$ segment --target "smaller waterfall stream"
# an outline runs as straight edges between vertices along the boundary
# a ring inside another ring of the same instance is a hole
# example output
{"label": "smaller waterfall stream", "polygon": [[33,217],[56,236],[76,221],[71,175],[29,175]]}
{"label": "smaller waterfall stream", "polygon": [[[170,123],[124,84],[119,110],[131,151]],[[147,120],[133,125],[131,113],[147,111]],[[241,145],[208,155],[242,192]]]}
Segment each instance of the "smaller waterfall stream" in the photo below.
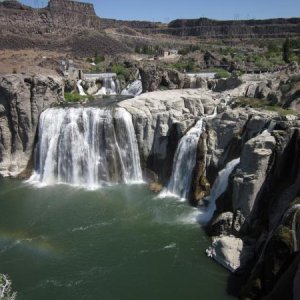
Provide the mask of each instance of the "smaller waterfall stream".
{"label": "smaller waterfall stream", "polygon": [[208,196],[209,203],[208,207],[204,210],[200,210],[200,214],[198,215],[197,219],[199,223],[204,224],[208,223],[211,219],[213,215],[216,208],[216,201],[226,190],[228,186],[228,182],[230,174],[232,173],[234,169],[240,162],[240,157],[229,162],[218,174],[218,176],[215,181],[212,187],[211,192],[209,198]]}
{"label": "smaller waterfall stream", "polygon": [[112,77],[105,77],[104,79],[103,77],[102,88],[98,90],[98,92],[94,95],[115,95],[120,94],[120,85],[119,80]]}
{"label": "smaller waterfall stream", "polygon": [[35,172],[30,181],[39,182],[47,185],[58,183],[67,183],[91,188],[109,184],[122,182],[126,183],[142,181],[142,174],[140,164],[138,148],[132,122],[131,116],[124,108],[116,108],[114,112],[108,109],[90,108],[73,108],[63,109],[52,108],[43,112],[40,118],[39,131],[39,139],[36,150],[35,161]]}
{"label": "smaller waterfall stream", "polygon": [[193,172],[196,163],[198,142],[203,130],[203,121],[206,119],[213,119],[217,114],[217,109],[216,106],[212,114],[206,116],[198,121],[195,126],[188,131],[187,134],[182,137],[176,150],[173,162],[172,173],[170,181],[166,189],[165,189],[160,193],[159,197],[163,198],[168,196],[179,197],[182,199],[187,199],[191,188],[191,184]]}
{"label": "smaller waterfall stream", "polygon": [[199,139],[202,132],[203,126],[203,119],[200,119],[193,128],[188,131],[187,134],[182,137],[177,148],[174,158],[171,178],[167,188],[161,193],[160,197],[171,196],[178,196],[181,198],[186,199],[188,196],[190,190],[192,178],[192,171],[196,163],[197,148]]}
{"label": "smaller waterfall stream", "polygon": [[77,83],[77,87],[80,95],[82,96],[86,96],[86,93],[85,93],[83,88],[81,84],[82,82],[82,80],[79,80]]}
{"label": "smaller waterfall stream", "polygon": [[143,91],[142,83],[141,80],[136,80],[130,84],[123,90],[122,89],[121,95],[127,95],[136,96],[140,95]]}

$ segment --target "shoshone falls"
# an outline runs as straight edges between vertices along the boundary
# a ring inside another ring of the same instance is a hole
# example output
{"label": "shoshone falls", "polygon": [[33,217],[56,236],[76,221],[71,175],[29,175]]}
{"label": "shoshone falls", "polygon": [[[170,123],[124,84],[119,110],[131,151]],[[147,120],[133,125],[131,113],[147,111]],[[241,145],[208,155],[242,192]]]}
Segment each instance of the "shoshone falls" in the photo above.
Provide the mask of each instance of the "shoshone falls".
{"label": "shoshone falls", "polygon": [[[244,293],[243,300],[254,293],[259,295],[248,299],[260,299],[263,292],[257,289],[257,282],[263,283],[264,288],[276,282],[272,274],[287,270],[294,277],[282,277],[283,285],[298,280],[299,227],[300,145],[298,116],[283,116],[250,108],[234,108],[233,96],[250,89],[245,83],[228,93],[216,92],[205,89],[190,89],[145,93],[129,99],[107,98],[84,104],[60,104],[60,85],[50,78],[28,78],[12,75],[2,82],[8,96],[1,97],[0,134],[1,177],[0,202],[0,270],[4,277],[0,277],[0,294],[10,287],[8,278],[12,279],[12,290],[17,292],[17,299],[31,300],[134,299],[233,299],[238,288]],[[133,82],[124,94],[140,93],[140,82]],[[236,280],[240,273],[245,281],[241,290]],[[46,81],[49,87],[43,97],[37,96],[43,89]],[[21,106],[15,87],[19,89],[24,99]],[[265,265],[273,272],[264,274]],[[298,289],[290,290],[297,295]],[[19,176],[13,179],[7,176]]]}
{"label": "shoshone falls", "polygon": [[[226,272],[200,252],[209,246],[209,239],[203,234],[199,240],[199,227],[196,221],[198,210],[176,200],[177,195],[181,198],[186,197],[191,184],[192,170],[195,164],[196,150],[203,124],[202,119],[184,135],[179,144],[174,159],[173,173],[184,172],[186,180],[173,174],[168,187],[175,195],[159,199],[149,191],[143,180],[139,150],[131,116],[125,108],[70,107],[47,109],[41,114],[37,134],[38,138],[33,154],[34,168],[33,175],[25,182],[1,180],[0,202],[1,212],[0,252],[1,270],[10,274],[19,299],[171,299],[191,299],[199,296],[199,288],[204,299],[231,299],[226,293]],[[11,219],[9,213],[13,209],[16,218]]]}
{"label": "shoshone falls", "polygon": [[[97,16],[97,8],[104,17],[107,5],[95,7],[92,3],[68,0],[30,1],[0,0],[0,300],[230,300],[300,300],[300,35],[299,0],[286,5],[293,17],[262,20],[224,20],[206,18],[173,20],[168,23],[129,20],[126,11],[146,10],[143,1],[133,10],[128,0],[119,20]],[[148,1],[151,8],[145,18],[151,19],[150,12],[171,13]],[[196,6],[181,2],[184,14],[188,17],[188,8]],[[279,5],[269,5],[267,12],[271,16]],[[226,1],[227,12],[239,9]],[[262,6],[252,5],[253,13]],[[35,3],[35,9],[23,3]],[[174,0],[171,8],[178,8]]]}

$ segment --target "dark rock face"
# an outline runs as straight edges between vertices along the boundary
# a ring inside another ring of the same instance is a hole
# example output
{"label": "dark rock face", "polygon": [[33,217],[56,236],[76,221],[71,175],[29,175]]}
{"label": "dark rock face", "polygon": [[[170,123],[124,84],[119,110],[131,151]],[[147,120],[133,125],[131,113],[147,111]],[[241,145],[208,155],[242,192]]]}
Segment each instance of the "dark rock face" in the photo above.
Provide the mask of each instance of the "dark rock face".
{"label": "dark rock face", "polygon": [[25,170],[30,160],[33,148],[40,113],[45,109],[58,102],[63,101],[63,83],[58,79],[49,77],[37,76],[14,75],[0,76],[0,175],[5,176],[16,176]]}
{"label": "dark rock face", "polygon": [[260,299],[265,296],[267,297],[263,299],[297,299],[297,295],[293,293],[294,287],[299,283],[295,281],[300,260],[298,248],[299,246],[299,219],[298,215],[299,211],[299,206],[296,204],[291,204],[284,214],[280,223],[269,235],[263,246],[261,253],[256,253],[256,255],[260,255],[260,259],[255,264],[252,272],[248,279],[246,284],[242,290],[242,295],[243,299],[247,298],[252,299]]}

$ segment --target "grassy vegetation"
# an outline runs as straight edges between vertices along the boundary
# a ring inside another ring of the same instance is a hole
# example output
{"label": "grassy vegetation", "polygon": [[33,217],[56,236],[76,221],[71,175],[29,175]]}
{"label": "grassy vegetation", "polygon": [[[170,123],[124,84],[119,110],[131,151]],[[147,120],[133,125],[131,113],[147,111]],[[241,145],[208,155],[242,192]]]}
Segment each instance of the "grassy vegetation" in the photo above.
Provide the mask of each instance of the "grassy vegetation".
{"label": "grassy vegetation", "polygon": [[222,60],[233,61],[239,64],[244,64],[242,63],[250,64],[254,67],[260,69],[266,69],[271,70],[279,66],[286,64],[287,61],[295,61],[300,63],[300,39],[290,39],[288,45],[288,50],[286,45],[286,41],[280,40],[270,40],[260,41],[260,44],[255,46],[255,43],[253,43],[254,48],[245,46],[245,47],[238,46],[234,47],[230,46],[225,46],[223,45],[217,49],[218,54],[224,59]]}
{"label": "grassy vegetation", "polygon": [[128,70],[126,69],[124,65],[120,64],[113,64],[111,68],[111,72],[116,73],[118,77],[119,76],[126,78],[127,78],[129,74]]}
{"label": "grassy vegetation", "polygon": [[64,97],[66,102],[72,102],[74,103],[79,102],[86,99],[91,100],[95,99],[94,98],[94,97],[89,95],[85,96],[82,96],[78,93],[69,93],[65,92]]}
{"label": "grassy vegetation", "polygon": [[293,110],[289,109],[285,109],[278,105],[272,105],[268,100],[264,99],[250,98],[244,97],[240,97],[236,99],[235,100],[234,106],[237,107],[250,107],[252,108],[265,110],[275,112],[282,116],[290,115],[291,114],[296,116],[297,112]]}
{"label": "grassy vegetation", "polygon": [[179,71],[180,72],[192,72],[196,71],[196,66],[194,62],[192,61],[185,61],[181,60],[183,61],[179,61],[176,63],[171,65],[171,67]]}
{"label": "grassy vegetation", "polygon": [[230,77],[230,73],[227,70],[223,69],[215,69],[214,73],[215,72],[216,72],[215,77],[215,79],[225,78],[229,78]]}

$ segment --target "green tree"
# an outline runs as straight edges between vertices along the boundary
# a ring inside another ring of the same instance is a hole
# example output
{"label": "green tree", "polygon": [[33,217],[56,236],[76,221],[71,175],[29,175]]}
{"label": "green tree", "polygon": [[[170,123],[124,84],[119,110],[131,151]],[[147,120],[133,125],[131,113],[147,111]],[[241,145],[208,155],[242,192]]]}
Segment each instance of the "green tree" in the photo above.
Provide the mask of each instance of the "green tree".
{"label": "green tree", "polygon": [[283,60],[287,63],[291,62],[290,61],[291,51],[291,47],[289,38],[287,38],[284,43],[283,46]]}

